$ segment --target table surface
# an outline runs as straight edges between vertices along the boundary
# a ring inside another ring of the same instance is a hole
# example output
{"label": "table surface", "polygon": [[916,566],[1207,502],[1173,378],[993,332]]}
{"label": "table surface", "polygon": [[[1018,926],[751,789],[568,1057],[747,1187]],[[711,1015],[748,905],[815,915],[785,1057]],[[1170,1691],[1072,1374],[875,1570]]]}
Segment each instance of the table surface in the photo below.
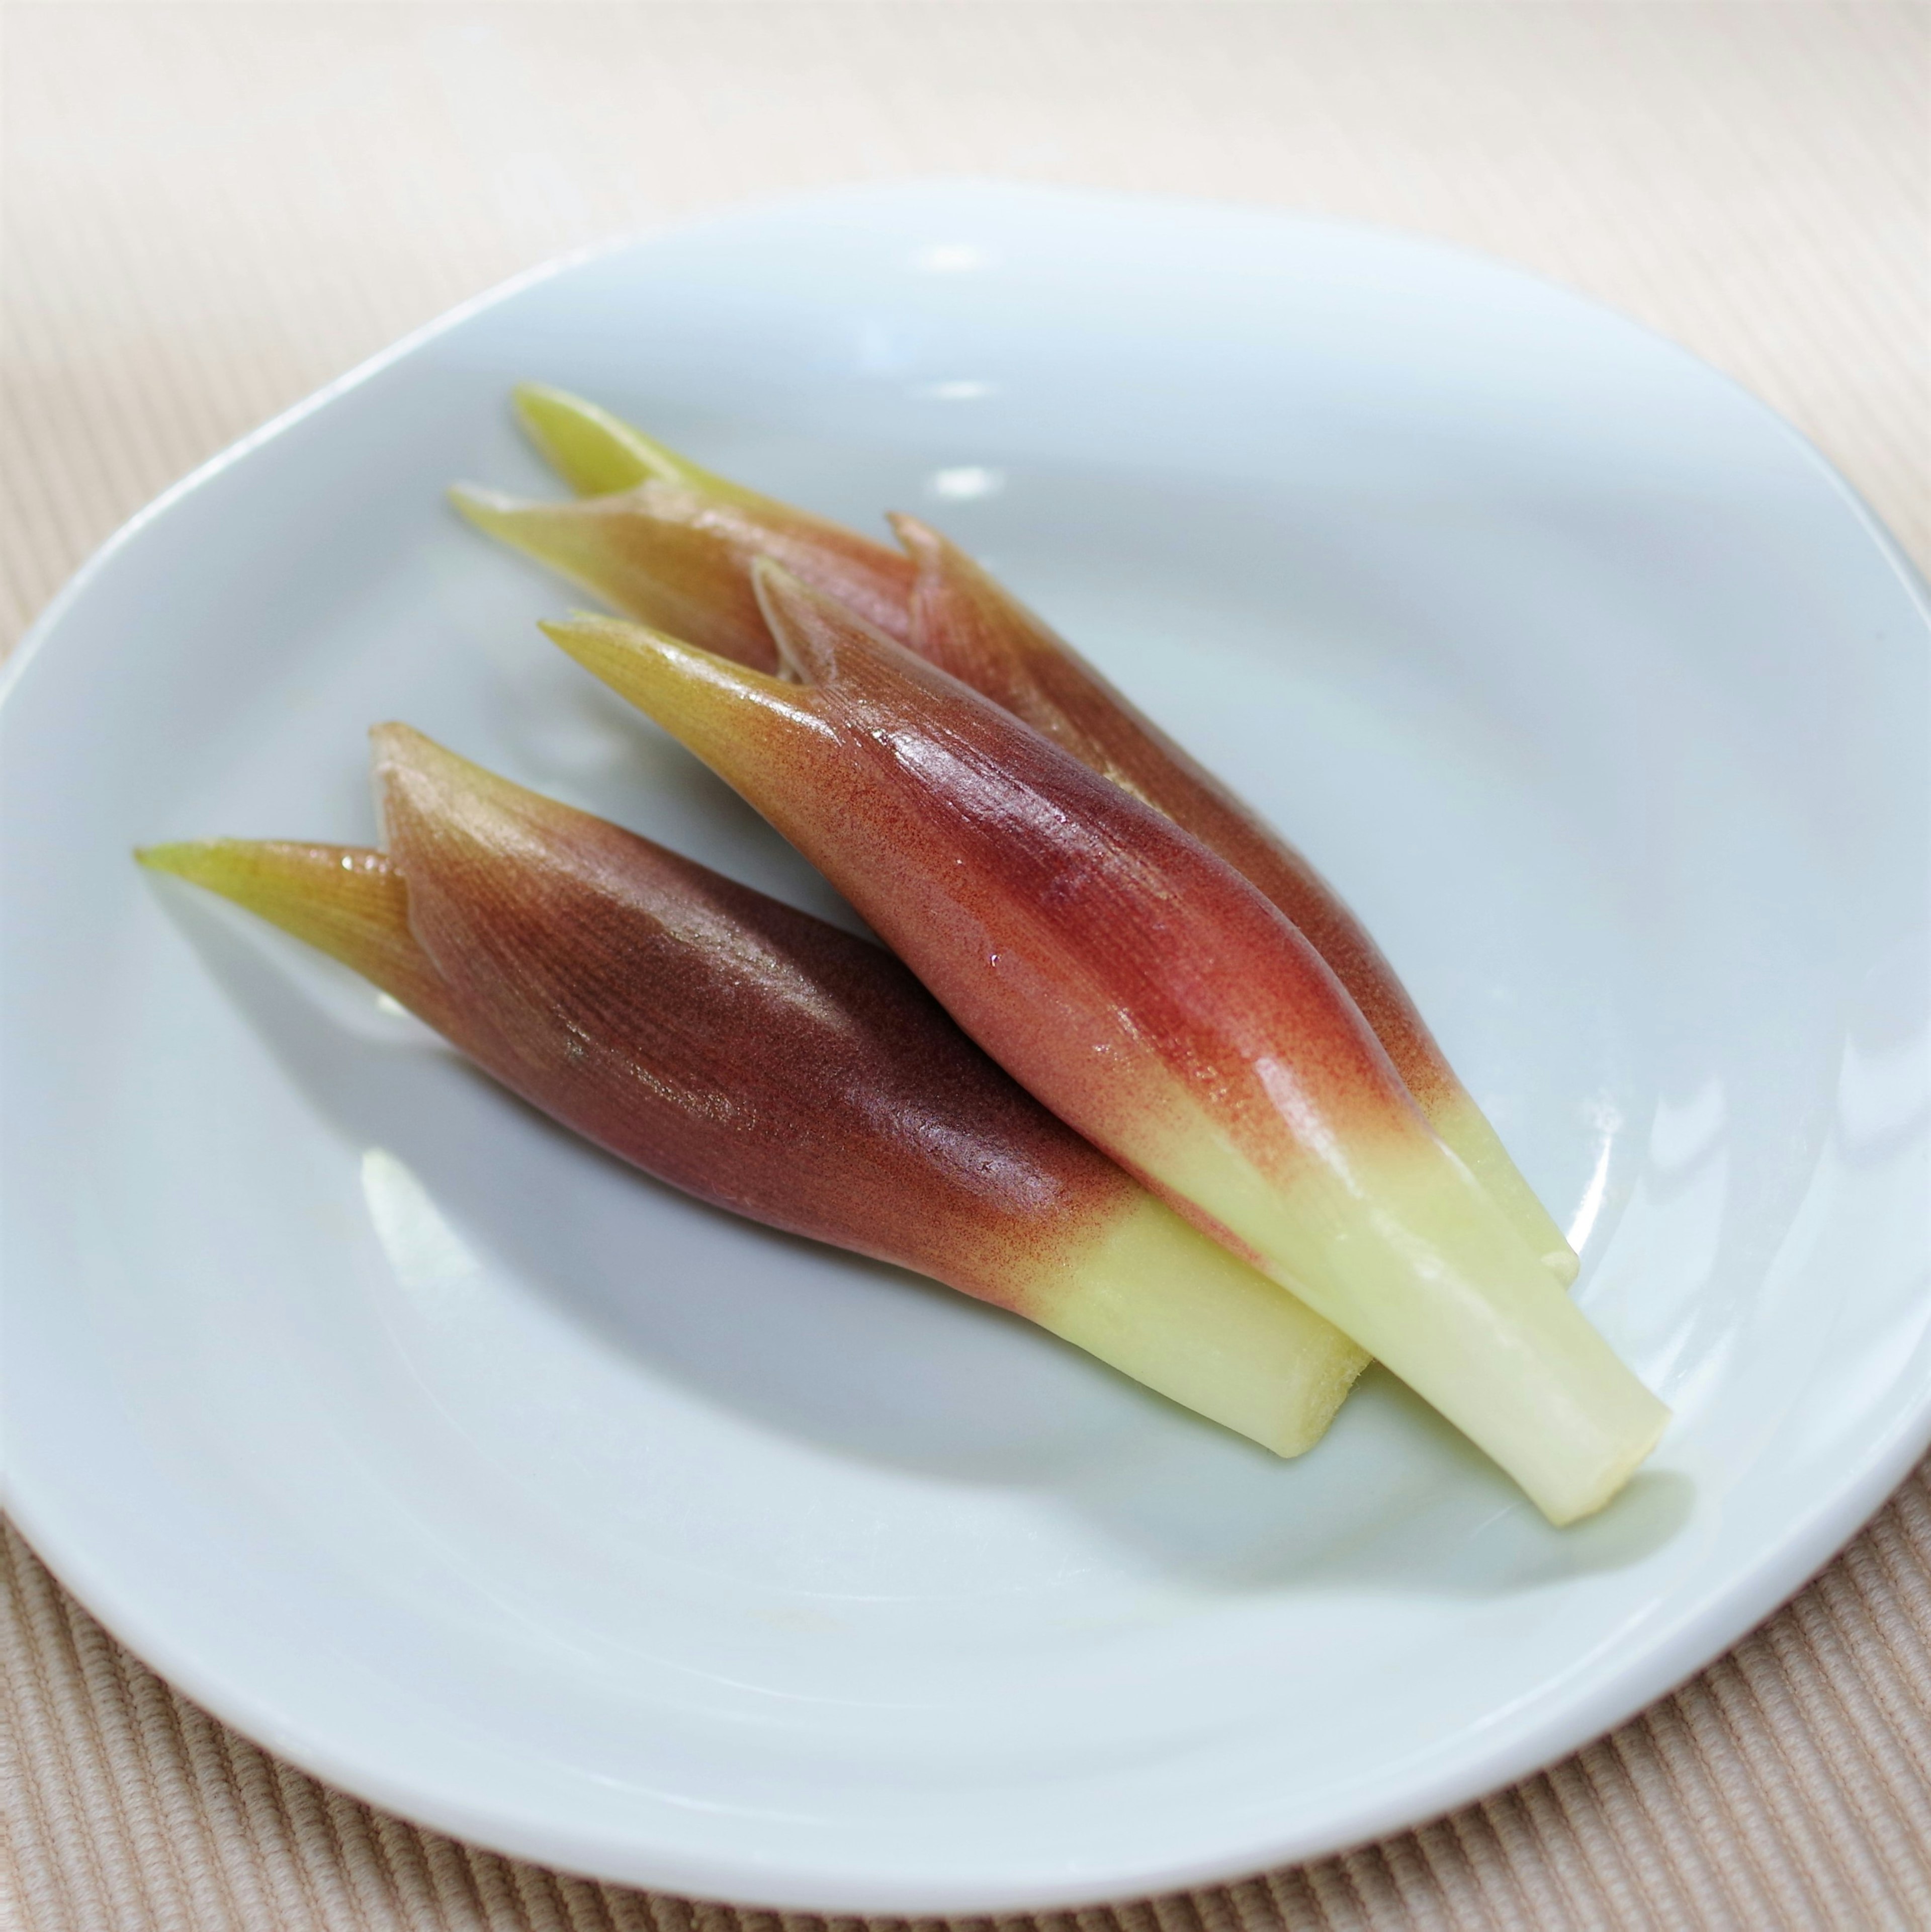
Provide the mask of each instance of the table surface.
{"label": "table surface", "polygon": [[[688,0],[688,4],[68,4],[0,5],[0,649],[118,523],[196,462],[409,328],[518,269],[572,247],[763,191],[911,174],[961,172],[1228,197],[1393,224],[1488,250],[1593,293],[1679,339],[1783,410],[1834,459],[1922,564],[1931,558],[1931,19],[1921,5],[1699,0]],[[1510,1792],[1380,1846],[1219,1889],[1077,1916],[1149,1928],[1891,1927],[1931,1926],[1931,1488],[1922,1468],[1833,1566],[1727,1658],[1612,1736]],[[761,1915],[598,1886],[463,1847],[319,1786],[213,1722],[112,1642],[8,1531],[0,1574],[0,1923],[40,1932],[304,1932],[688,1928],[733,1932]]]}

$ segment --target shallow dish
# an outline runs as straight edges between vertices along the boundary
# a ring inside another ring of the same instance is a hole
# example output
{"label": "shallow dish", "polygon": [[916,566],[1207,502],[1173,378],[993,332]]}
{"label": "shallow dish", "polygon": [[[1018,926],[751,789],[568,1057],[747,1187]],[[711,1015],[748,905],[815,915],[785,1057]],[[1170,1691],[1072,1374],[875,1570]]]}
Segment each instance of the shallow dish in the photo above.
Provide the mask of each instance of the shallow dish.
{"label": "shallow dish", "polygon": [[[1231,1876],[1405,1826],[1555,1759],[1669,1688],[1768,1612],[1855,1530],[1931,1440],[1925,1186],[1927,614],[1912,575],[1840,482],[1769,412],[1686,355],[1567,292],[1418,240],[1228,208],[948,184],[847,193],[737,212],[523,281],[409,340],[171,491],[89,566],[19,655],[0,719],[4,744],[4,1444],[9,1508],[61,1577],[132,1648],[226,1720],[326,1780],[465,1838],[594,1875],[748,1902],[837,1911],[959,1913],[1099,1900]],[[721,469],[868,527],[886,506],[923,509],[987,557],[1178,735],[1292,832],[1364,914],[1585,1258],[1582,1299],[1678,1418],[1652,1466],[1603,1517],[1561,1533],[1390,1382],[1372,1375],[1317,1451],[1282,1465],[987,1307],[707,1211],[571,1143],[319,962],[130,865],[135,842],[216,832],[367,837],[362,731],[389,716],[819,910],[835,902],[742,806],[542,641],[532,624],[569,598],[442,508],[449,479],[548,488],[508,422],[505,391],[532,376],[597,397]]]}

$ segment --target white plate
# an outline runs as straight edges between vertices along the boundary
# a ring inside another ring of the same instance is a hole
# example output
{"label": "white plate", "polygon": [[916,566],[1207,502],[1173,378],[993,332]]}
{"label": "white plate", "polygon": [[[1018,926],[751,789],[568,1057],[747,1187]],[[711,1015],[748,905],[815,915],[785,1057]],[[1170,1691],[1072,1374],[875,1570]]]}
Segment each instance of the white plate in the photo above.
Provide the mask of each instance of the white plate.
{"label": "white plate", "polygon": [[[205,470],[121,534],[46,617],[4,704],[5,1444],[11,1505],[28,1537],[112,1630],[222,1718],[329,1781],[472,1840],[608,1878],[797,1908],[957,1913],[1090,1900],[1220,1878],[1402,1827],[1547,1762],[1631,1712],[1731,1643],[1852,1534],[1931,1438],[1924,1160],[1926,617],[1906,570],[1840,482],[1765,410],[1683,353],[1554,287],[1419,241],[1235,209],[946,184],[851,193],[736,213],[529,280],[430,329]],[[211,832],[367,836],[362,729],[388,716],[820,908],[829,896],[742,806],[541,641],[532,622],[570,600],[440,507],[451,478],[547,488],[503,401],[523,376],[596,396],[725,470],[849,519],[922,508],[989,558],[1180,736],[1297,836],[1364,914],[1587,1259],[1582,1298],[1679,1418],[1652,1467],[1603,1518],[1561,1534],[1392,1384],[1372,1377],[1316,1453],[1279,1465],[1003,1316],[908,1278],[736,1223],[617,1168],[506,1100],[338,974],[128,862],[134,842]]]}

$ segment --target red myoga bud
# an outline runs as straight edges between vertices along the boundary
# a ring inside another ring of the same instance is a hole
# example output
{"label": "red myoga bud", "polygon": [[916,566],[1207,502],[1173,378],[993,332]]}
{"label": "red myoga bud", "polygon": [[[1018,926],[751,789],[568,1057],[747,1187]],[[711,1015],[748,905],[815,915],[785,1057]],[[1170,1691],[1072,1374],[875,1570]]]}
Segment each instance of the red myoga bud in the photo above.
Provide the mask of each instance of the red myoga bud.
{"label": "red myoga bud", "polygon": [[766,556],[833,595],[894,637],[907,637],[913,567],[906,556],[852,531],[715,476],[592,404],[538,385],[516,392],[517,412],[532,438],[584,501],[560,504],[528,502],[466,484],[452,490],[452,501],[474,523],[640,620],[757,669],[774,668],[776,655],[750,582],[752,562]]}
{"label": "red myoga bud", "polygon": [[1613,1356],[1464,1166],[1430,1130],[1352,999],[1304,938],[1255,888],[1190,834],[946,674],[898,647],[843,607],[773,567],[758,567],[766,614],[796,682],[760,675],[633,625],[598,620],[545,628],[571,654],[682,740],[820,866],[983,1047],[1054,1110],[1196,1220],[1327,1315],[1491,1452],[1558,1522],[1606,1502],[1654,1444],[1668,1414]]}
{"label": "red myoga bud", "polygon": [[956,546],[916,519],[895,515],[891,522],[917,566],[907,641],[916,651],[1048,736],[1078,760],[1166,814],[1240,872],[1291,921],[1345,987],[1434,1130],[1466,1162],[1527,1240],[1566,1286],[1577,1272],[1578,1258],[1453,1070],[1399,980],[1360,922],[1311,864],[1121,694],[1066,643]]}
{"label": "red myoga bud", "polygon": [[155,848],[144,860],[223,893],[346,962],[417,1012],[511,1089],[586,1137],[688,1192],[762,1222],[907,1266],[1033,1319],[1198,1411],[1290,1455],[1318,1438],[1366,1358],[1291,1295],[1213,1246],[1031,1098],[968,1040],[907,970],[883,950],[601,821],[494,778],[399,726],[376,734],[388,854],[333,847],[229,841]]}
{"label": "red myoga bud", "polygon": [[518,392],[517,406],[530,432],[573,488],[602,494],[574,504],[531,504],[471,488],[458,489],[454,499],[471,519],[655,628],[760,670],[775,669],[777,658],[749,581],[760,556],[782,566],[1043,733],[1080,760],[1165,814],[1219,854],[1294,922],[1346,988],[1435,1131],[1460,1156],[1560,1281],[1574,1279],[1578,1258],[1453,1070],[1382,952],[1343,901],[1302,855],[1136,709],[1051,629],[940,534],[910,517],[890,519],[912,562],[880,544],[712,475],[616,418],[562,392],[531,387]]}

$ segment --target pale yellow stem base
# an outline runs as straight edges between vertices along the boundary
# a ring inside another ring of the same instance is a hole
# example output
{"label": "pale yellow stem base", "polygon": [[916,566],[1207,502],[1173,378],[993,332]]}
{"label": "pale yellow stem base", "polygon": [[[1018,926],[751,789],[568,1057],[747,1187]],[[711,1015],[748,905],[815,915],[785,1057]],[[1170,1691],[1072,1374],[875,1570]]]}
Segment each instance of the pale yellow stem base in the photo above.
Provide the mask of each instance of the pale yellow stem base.
{"label": "pale yellow stem base", "polygon": [[1356,1150],[1342,1171],[1315,1168],[1288,1189],[1269,1180],[1209,1128],[1139,1162],[1163,1187],[1212,1216],[1260,1256],[1261,1267],[1396,1373],[1509,1472],[1554,1524],[1590,1515],[1615,1496],[1661,1437],[1670,1412],[1613,1353],[1466,1168],[1429,1136],[1407,1137],[1370,1157]]}
{"label": "pale yellow stem base", "polygon": [[1466,1165],[1524,1241],[1565,1289],[1575,1280],[1581,1264],[1565,1234],[1531,1189],[1486,1117],[1465,1096],[1430,1112],[1429,1122],[1441,1139]]}
{"label": "pale yellow stem base", "polygon": [[1038,1287],[1039,1300],[1026,1310],[1040,1324],[1169,1398],[1286,1457],[1300,1454],[1321,1438],[1369,1359],[1363,1350],[1297,1298],[1200,1233],[1158,1199],[1147,1195],[1070,1263]]}

